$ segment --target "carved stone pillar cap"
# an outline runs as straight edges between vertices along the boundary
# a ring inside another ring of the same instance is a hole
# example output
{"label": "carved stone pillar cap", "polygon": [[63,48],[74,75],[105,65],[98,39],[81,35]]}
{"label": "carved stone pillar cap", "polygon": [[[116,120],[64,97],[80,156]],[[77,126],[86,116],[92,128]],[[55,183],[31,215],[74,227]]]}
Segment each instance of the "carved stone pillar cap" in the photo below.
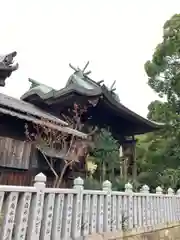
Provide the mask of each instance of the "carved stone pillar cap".
{"label": "carved stone pillar cap", "polygon": [[174,190],[172,188],[168,188],[168,193],[169,195],[173,195],[174,194]]}
{"label": "carved stone pillar cap", "polygon": [[156,188],[156,193],[161,194],[163,191],[163,189],[159,186],[157,187]]}
{"label": "carved stone pillar cap", "polygon": [[74,181],[74,185],[83,186],[84,182],[84,180],[80,177],[76,178]]}
{"label": "carved stone pillar cap", "polygon": [[178,189],[176,193],[178,195],[180,195],[180,189]]}
{"label": "carved stone pillar cap", "polygon": [[149,187],[149,186],[145,184],[144,186],[143,184],[141,191],[145,193],[148,193],[150,188]]}
{"label": "carved stone pillar cap", "polygon": [[112,185],[110,181],[107,180],[103,182],[103,189],[111,189]]}
{"label": "carved stone pillar cap", "polygon": [[125,184],[125,191],[132,191],[133,187],[131,183],[127,182],[129,183]]}
{"label": "carved stone pillar cap", "polygon": [[43,173],[40,173],[36,175],[35,178],[35,182],[46,182],[47,178],[46,177]]}

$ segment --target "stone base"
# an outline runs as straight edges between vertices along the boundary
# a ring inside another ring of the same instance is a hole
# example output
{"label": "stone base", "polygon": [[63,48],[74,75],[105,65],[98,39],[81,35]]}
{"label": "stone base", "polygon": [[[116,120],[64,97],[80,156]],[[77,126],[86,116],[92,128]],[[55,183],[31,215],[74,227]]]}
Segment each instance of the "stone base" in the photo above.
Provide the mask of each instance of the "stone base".
{"label": "stone base", "polygon": [[158,225],[154,227],[146,227],[134,229],[132,231],[122,232],[113,232],[98,234],[93,234],[84,238],[84,240],[131,240],[180,240],[180,223],[177,223],[173,224],[164,224]]}

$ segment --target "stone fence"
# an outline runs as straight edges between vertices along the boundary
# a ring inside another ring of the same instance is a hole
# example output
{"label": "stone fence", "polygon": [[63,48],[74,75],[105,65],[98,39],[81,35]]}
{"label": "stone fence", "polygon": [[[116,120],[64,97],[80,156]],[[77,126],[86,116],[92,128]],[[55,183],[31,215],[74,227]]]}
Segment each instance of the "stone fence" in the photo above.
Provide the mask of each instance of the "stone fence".
{"label": "stone fence", "polygon": [[97,234],[113,232],[125,232],[134,229],[145,229],[150,230],[161,224],[168,224],[177,223],[180,219],[180,191],[175,195],[173,190],[170,187],[167,194],[163,194],[160,187],[156,187],[156,193],[149,193],[149,187],[145,184],[139,193],[133,192],[132,184],[128,183],[125,186],[125,192],[111,191],[111,182],[107,181],[103,182],[102,191],[92,190],[85,190],[83,187],[83,180],[80,178],[75,179],[73,189],[68,189],[46,188],[46,177],[41,173],[35,177],[35,182],[33,187],[8,186],[0,186],[0,208],[1,212],[0,225],[0,240],[39,240],[82,239],[87,236]]}

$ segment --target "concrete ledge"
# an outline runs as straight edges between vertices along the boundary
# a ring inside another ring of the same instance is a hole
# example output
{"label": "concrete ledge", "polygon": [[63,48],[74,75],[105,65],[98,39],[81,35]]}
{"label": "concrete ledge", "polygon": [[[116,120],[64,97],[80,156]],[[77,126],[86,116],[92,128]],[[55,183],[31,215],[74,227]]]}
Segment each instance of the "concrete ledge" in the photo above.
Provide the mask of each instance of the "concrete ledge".
{"label": "concrete ledge", "polygon": [[176,223],[166,224],[161,224],[151,227],[147,227],[137,228],[130,231],[124,231],[126,232],[121,231],[113,232],[109,232],[98,234],[93,234],[88,236],[83,239],[88,240],[121,240],[125,239],[130,240],[136,239],[137,240],[180,240],[180,222]]}

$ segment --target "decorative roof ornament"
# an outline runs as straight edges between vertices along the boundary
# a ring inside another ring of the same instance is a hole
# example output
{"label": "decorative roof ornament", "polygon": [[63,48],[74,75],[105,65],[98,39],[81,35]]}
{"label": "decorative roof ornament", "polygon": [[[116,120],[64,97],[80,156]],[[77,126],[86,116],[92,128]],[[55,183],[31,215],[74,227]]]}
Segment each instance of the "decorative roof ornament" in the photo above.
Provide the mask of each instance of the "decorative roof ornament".
{"label": "decorative roof ornament", "polygon": [[18,53],[14,51],[14,52],[11,53],[6,55],[0,55],[0,86],[3,87],[5,86],[5,82],[6,78],[10,77],[10,75],[11,75],[13,71],[17,70],[19,66],[17,62],[14,66],[13,62],[14,64],[14,56],[15,58],[17,54]]}
{"label": "decorative roof ornament", "polygon": [[[129,136],[136,135],[152,131],[158,129],[163,125],[148,120],[140,116],[132,111],[126,107],[121,103],[117,94],[113,91],[115,83],[111,84],[109,88],[104,84],[103,85],[103,80],[97,82],[93,80],[88,76],[84,76],[90,74],[87,70],[88,62],[82,70],[78,67],[76,68],[70,64],[69,65],[74,71],[69,78],[66,84],[63,88],[59,90],[53,89],[38,82],[31,79],[30,80],[32,87],[20,98],[28,102],[38,103],[41,101],[50,106],[54,106],[58,103],[61,110],[65,109],[65,106],[71,107],[75,100],[77,101],[82,100],[90,103],[94,107],[98,106],[98,101],[101,101],[102,104],[107,110],[112,112],[112,116],[114,119],[114,123],[111,127],[114,135],[114,137],[118,137],[119,131],[119,121],[123,120],[123,121],[127,122],[127,126],[132,121],[133,123],[132,128],[132,132],[128,127],[123,129],[123,134]],[[109,124],[109,121],[105,116],[103,120],[104,121],[103,125]]]}
{"label": "decorative roof ornament", "polygon": [[74,71],[74,73],[70,76],[66,85],[66,87],[67,87],[72,84],[74,84],[79,87],[87,90],[93,90],[99,87],[99,85],[87,76],[92,72],[90,71],[86,71],[87,68],[89,64],[89,60],[85,65],[83,69],[78,68],[80,67],[75,67],[70,64],[69,65]]}
{"label": "decorative roof ornament", "polygon": [[41,83],[33,79],[29,78],[28,80],[31,84],[30,89],[31,89],[35,87],[42,85]]}
{"label": "decorative roof ornament", "polygon": [[[77,68],[73,66],[70,64],[69,63],[70,68],[72,68],[75,72],[75,74],[79,73],[77,74],[82,78],[86,77],[93,72],[89,71],[85,72],[85,71],[87,68],[89,64],[89,60],[85,65],[83,69],[81,70],[78,66]],[[100,86],[103,82],[104,84],[104,80],[101,80],[95,83]]]}
{"label": "decorative roof ornament", "polygon": [[78,67],[76,68],[70,64],[68,65],[76,72],[78,72],[82,74],[82,78],[84,76],[90,75],[89,74],[92,72],[90,71],[85,72],[85,71],[89,64],[89,61],[88,61],[82,70]]}
{"label": "decorative roof ornament", "polygon": [[[66,87],[71,84],[74,83],[79,86],[89,90],[93,90],[102,91],[101,88],[103,84],[104,86],[107,90],[117,102],[120,102],[119,96],[115,93],[116,89],[115,87],[116,81],[117,80],[114,80],[110,88],[104,85],[104,80],[99,80],[101,81],[96,82],[89,78],[88,75],[92,72],[90,71],[85,72],[89,64],[89,60],[85,65],[83,69],[82,70],[78,67],[75,67],[70,64],[69,65],[75,72],[71,75],[66,85]],[[100,89],[101,90],[96,90],[98,89]]]}
{"label": "decorative roof ornament", "polygon": [[114,87],[116,83],[116,80],[114,80],[114,81],[110,88],[110,91],[113,92],[117,89],[115,88]]}
{"label": "decorative roof ornament", "polygon": [[51,87],[49,87],[49,86],[39,82],[33,79],[29,78],[28,80],[31,84],[29,90],[30,91],[34,91],[36,89],[38,91],[40,91],[45,94],[51,92],[49,91],[55,90]]}

